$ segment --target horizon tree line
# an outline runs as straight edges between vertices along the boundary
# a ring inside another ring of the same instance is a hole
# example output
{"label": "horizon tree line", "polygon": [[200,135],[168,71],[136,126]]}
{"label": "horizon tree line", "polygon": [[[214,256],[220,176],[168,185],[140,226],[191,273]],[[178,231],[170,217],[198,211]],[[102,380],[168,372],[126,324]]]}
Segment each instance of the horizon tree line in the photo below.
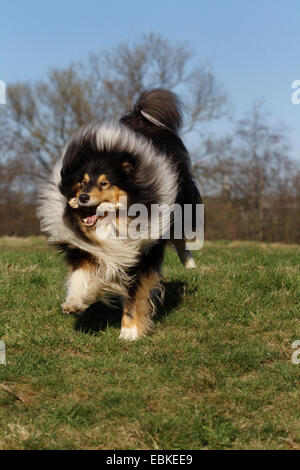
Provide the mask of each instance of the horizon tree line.
{"label": "horizon tree line", "polygon": [[81,125],[93,120],[117,119],[131,108],[142,91],[148,88],[163,87],[178,93],[185,103],[185,124],[181,132],[186,144],[193,135],[193,148],[189,150],[193,159],[194,174],[200,184],[205,206],[207,225],[205,238],[218,239],[235,239],[300,243],[300,173],[299,164],[291,158],[287,133],[284,128],[273,124],[262,102],[256,101],[246,115],[235,123],[235,128],[231,134],[220,138],[205,132],[211,122],[230,115],[230,99],[217,80],[210,66],[202,63],[187,43],[173,42],[159,35],[148,34],[131,43],[123,42],[107,50],[90,53],[85,61],[71,64],[63,68],[52,67],[44,78],[31,83],[20,82],[7,85],[7,104],[0,107],[0,236],[7,235],[27,236],[39,233],[38,221],[35,216],[35,207],[38,187],[49,175],[65,144],[72,133]]}

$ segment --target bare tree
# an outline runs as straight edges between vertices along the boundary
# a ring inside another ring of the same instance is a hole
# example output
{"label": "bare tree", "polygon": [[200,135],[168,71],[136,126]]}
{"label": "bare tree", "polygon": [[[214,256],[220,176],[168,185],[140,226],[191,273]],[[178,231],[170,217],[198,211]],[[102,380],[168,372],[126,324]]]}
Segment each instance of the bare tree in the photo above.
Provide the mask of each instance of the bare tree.
{"label": "bare tree", "polygon": [[210,140],[206,141],[204,156],[211,158],[200,159],[195,165],[194,169],[206,190],[205,192],[211,195],[215,206],[219,204],[218,210],[224,215],[229,210],[231,219],[227,221],[228,226],[234,220],[236,238],[242,238],[263,240],[268,239],[287,239],[287,234],[283,235],[283,228],[286,224],[286,220],[291,209],[291,201],[295,202],[295,188],[293,184],[294,178],[299,169],[289,156],[289,149],[285,129],[281,126],[270,125],[270,116],[265,112],[263,103],[255,102],[250,112],[241,120],[237,122],[235,131],[232,136],[214,141]]}
{"label": "bare tree", "polygon": [[228,112],[228,102],[226,94],[216,80],[209,66],[199,64],[190,46],[185,43],[173,43],[157,35],[152,34],[144,36],[140,41],[131,44],[122,43],[114,49],[103,54],[90,54],[87,78],[95,90],[98,85],[98,104],[105,115],[114,118],[131,108],[142,91],[149,88],[158,87],[164,87],[172,90],[184,96],[187,109],[187,120],[184,132],[194,130],[199,123],[219,118]]}
{"label": "bare tree", "polygon": [[203,137],[204,123],[225,116],[228,110],[228,100],[225,93],[217,82],[209,66],[200,63],[187,43],[174,43],[158,35],[149,34],[132,43],[124,42],[109,50],[91,53],[84,62],[73,64],[65,68],[52,68],[44,79],[33,83],[15,83],[7,87],[8,100],[5,106],[0,107],[0,234],[24,234],[37,233],[38,226],[34,218],[34,209],[37,183],[48,175],[72,132],[84,123],[93,120],[117,119],[130,109],[144,88],[165,87],[178,93],[186,104],[186,119],[183,133],[197,132],[199,145],[195,157],[194,171],[200,182],[205,196],[207,220],[207,236],[213,238],[275,240],[300,242],[300,167],[290,159],[285,129],[273,125],[261,102],[256,102],[244,118],[237,122],[233,134],[223,138]]}
{"label": "bare tree", "polygon": [[44,80],[32,84],[18,83],[7,86],[8,102],[0,114],[0,138],[2,146],[2,158],[9,156],[25,159],[32,162],[29,174],[30,178],[44,178],[49,172],[71,133],[82,124],[92,120],[102,120],[110,118],[117,118],[129,109],[142,91],[146,88],[162,86],[184,94],[189,106],[188,114],[190,118],[187,123],[185,131],[190,131],[196,128],[200,122],[218,118],[226,112],[226,95],[221,89],[208,67],[199,65],[189,46],[181,43],[175,44],[159,36],[151,34],[132,44],[121,43],[114,49],[97,53],[92,53],[84,63],[74,64],[64,69],[52,69]]}

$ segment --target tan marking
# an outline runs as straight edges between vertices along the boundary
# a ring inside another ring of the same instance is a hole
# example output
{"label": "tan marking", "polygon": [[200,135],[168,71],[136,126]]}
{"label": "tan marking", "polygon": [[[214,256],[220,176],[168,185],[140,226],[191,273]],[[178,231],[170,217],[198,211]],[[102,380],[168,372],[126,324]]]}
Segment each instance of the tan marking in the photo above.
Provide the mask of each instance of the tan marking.
{"label": "tan marking", "polygon": [[103,196],[103,192],[96,186],[95,186],[88,192],[91,201],[95,201],[97,204],[97,205],[101,203],[104,199]]}
{"label": "tan marking", "polygon": [[125,172],[125,173],[129,174],[133,169],[133,167],[131,163],[127,161],[123,162],[121,166],[122,166],[122,167]]}
{"label": "tan marking", "polygon": [[141,278],[141,283],[138,287],[133,298],[128,298],[125,302],[122,319],[122,328],[126,328],[131,329],[137,327],[138,337],[140,337],[151,331],[153,327],[153,323],[150,316],[153,314],[153,309],[151,305],[151,291],[159,287],[161,278],[159,272],[152,272],[151,274],[145,275]]}
{"label": "tan marking", "polygon": [[82,190],[86,184],[90,181],[90,177],[89,177],[88,173],[85,173],[82,180],[80,180],[82,181],[77,183],[72,186],[72,192],[76,193],[75,194],[75,197],[78,198],[82,191]]}
{"label": "tan marking", "polygon": [[72,186],[72,191],[75,192],[79,191],[81,188],[81,183],[80,182],[76,183],[76,184]]}
{"label": "tan marking", "polygon": [[83,179],[81,183],[84,184],[85,184],[89,183],[90,179],[89,175],[87,174],[89,173],[85,173]]}
{"label": "tan marking", "polygon": [[[110,184],[105,174],[101,174],[97,180],[97,185],[94,185],[91,190],[87,193],[90,195],[90,200],[95,202],[95,205],[99,205],[101,202],[106,201],[111,202],[111,194],[107,192],[111,189]],[[89,182],[90,180],[89,175],[85,174],[83,179],[79,190],[75,197],[79,197],[82,192],[84,192],[84,184]],[[104,182],[108,184],[105,186],[96,186],[99,185]]]}
{"label": "tan marking", "polygon": [[114,195],[115,201],[113,202],[118,202],[120,201],[120,197],[125,197],[129,198],[128,193],[121,189],[116,186],[113,186]]}
{"label": "tan marking", "polygon": [[108,179],[106,175],[107,174],[101,174],[98,178],[97,183],[99,184],[103,182],[107,183],[108,185],[110,184]]}
{"label": "tan marking", "polygon": [[91,200],[95,200],[99,204],[103,202],[105,202],[116,203],[120,201],[120,197],[128,197],[127,193],[116,186],[114,184],[114,186],[107,187],[109,188],[104,187],[101,189],[96,186],[95,185],[89,193]]}
{"label": "tan marking", "polygon": [[69,275],[76,270],[80,268],[84,270],[90,271],[92,274],[96,268],[97,264],[93,258],[91,257],[78,261],[77,263],[76,260],[73,265],[69,266]]}

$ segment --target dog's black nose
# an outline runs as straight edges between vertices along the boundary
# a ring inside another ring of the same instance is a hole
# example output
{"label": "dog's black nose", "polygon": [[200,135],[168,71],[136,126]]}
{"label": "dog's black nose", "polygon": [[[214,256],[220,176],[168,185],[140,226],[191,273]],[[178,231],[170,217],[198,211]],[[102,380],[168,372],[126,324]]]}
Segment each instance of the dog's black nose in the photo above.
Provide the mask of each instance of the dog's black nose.
{"label": "dog's black nose", "polygon": [[85,203],[89,201],[90,197],[88,194],[84,193],[83,193],[79,196],[79,200],[81,203]]}

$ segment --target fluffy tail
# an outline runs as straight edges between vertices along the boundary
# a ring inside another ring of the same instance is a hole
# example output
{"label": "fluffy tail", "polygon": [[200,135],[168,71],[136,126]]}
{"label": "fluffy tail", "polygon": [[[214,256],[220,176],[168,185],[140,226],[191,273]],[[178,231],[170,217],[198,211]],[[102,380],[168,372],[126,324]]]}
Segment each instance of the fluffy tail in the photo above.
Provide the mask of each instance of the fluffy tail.
{"label": "fluffy tail", "polygon": [[131,113],[121,118],[121,122],[125,124],[134,126],[134,122],[141,116],[149,122],[157,126],[166,128],[177,134],[182,124],[182,113],[183,105],[177,95],[166,89],[152,89],[143,92],[134,107]]}

